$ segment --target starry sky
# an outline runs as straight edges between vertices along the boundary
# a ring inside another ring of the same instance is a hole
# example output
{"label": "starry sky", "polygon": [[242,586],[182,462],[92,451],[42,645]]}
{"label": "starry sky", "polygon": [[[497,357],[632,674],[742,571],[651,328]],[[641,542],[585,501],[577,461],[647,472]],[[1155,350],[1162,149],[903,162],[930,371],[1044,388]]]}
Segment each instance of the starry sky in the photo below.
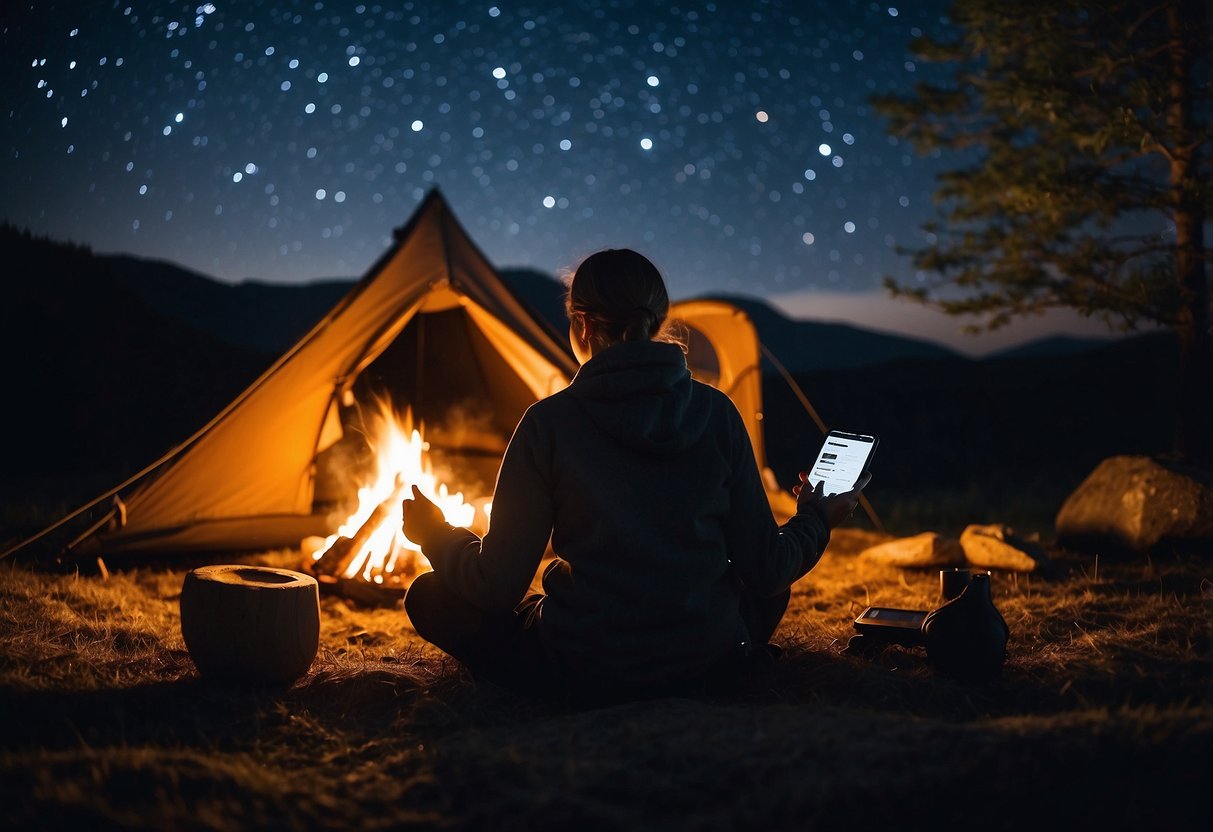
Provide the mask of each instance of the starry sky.
{"label": "starry sky", "polygon": [[921,223],[932,216],[933,178],[947,160],[918,157],[909,145],[890,137],[869,103],[873,94],[908,91],[927,71],[908,52],[912,36],[946,32],[945,2],[922,0],[904,6],[855,0],[526,3],[457,0],[161,3],[128,1],[27,2],[4,11],[0,64],[4,69],[0,219],[51,237],[175,262],[229,282],[249,278],[281,283],[361,275],[431,187],[439,187],[480,248],[500,267],[529,266],[557,274],[599,248],[629,246],[646,253],[663,269],[674,297],[736,291],[772,298],[794,313],[854,307],[877,327],[909,330],[906,304],[873,300],[883,275],[917,279],[897,247],[922,245]]}

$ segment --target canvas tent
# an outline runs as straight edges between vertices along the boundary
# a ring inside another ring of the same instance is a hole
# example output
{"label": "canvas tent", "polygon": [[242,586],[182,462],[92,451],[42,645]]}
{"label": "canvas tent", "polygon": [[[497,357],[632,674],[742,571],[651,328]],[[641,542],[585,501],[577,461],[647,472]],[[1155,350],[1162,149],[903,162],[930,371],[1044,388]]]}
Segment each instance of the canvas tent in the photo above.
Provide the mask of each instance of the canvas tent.
{"label": "canvas tent", "polygon": [[[350,403],[359,379],[404,338],[430,342],[419,346],[431,368],[419,362],[414,371],[431,389],[446,385],[449,398],[469,391],[491,400],[503,420],[517,419],[529,403],[565,386],[576,364],[502,283],[496,272],[462,229],[439,194],[433,191],[401,230],[389,250],[327,315],[214,419],[121,497],[125,522],[101,529],[83,543],[107,552],[268,548],[297,545],[305,535],[329,532],[323,514],[314,511],[317,456],[342,438],[341,407]],[[435,348],[442,343],[450,348],[443,356]]]}
{"label": "canvas tent", "polygon": [[688,349],[687,362],[696,378],[718,388],[729,395],[741,414],[752,442],[771,504],[777,516],[789,516],[795,512],[795,502],[790,494],[779,487],[766,463],[762,405],[762,383],[760,342],[753,324],[746,313],[732,304],[714,300],[692,300],[673,303],[669,316],[682,326]]}
{"label": "canvas tent", "polygon": [[[69,545],[78,552],[102,553],[249,550],[297,546],[305,536],[332,533],[320,460],[349,433],[348,414],[379,383],[392,387],[395,404],[409,404],[421,419],[439,420],[445,406],[471,399],[481,402],[491,424],[481,426],[475,448],[495,466],[515,423],[529,404],[566,386],[577,366],[561,339],[514,296],[462,228],[439,193],[434,190],[396,236],[393,245],[341,301],[249,387],[199,431],[143,471],[90,504],[113,498],[112,512]],[[722,301],[692,301],[674,305],[670,315],[685,322],[690,344],[689,362],[697,376],[729,393],[743,415],[777,513],[794,511],[789,495],[780,491],[766,470],[763,449],[758,339],[746,315]]]}

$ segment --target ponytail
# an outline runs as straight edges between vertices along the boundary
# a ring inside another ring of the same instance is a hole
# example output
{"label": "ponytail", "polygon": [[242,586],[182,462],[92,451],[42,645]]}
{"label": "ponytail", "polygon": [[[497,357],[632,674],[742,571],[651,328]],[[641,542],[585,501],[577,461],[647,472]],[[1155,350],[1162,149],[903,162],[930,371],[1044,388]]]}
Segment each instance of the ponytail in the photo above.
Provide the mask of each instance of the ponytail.
{"label": "ponytail", "polygon": [[657,320],[656,314],[649,307],[638,306],[630,310],[624,321],[624,325],[621,340],[630,341],[651,340],[656,335],[662,321]]}

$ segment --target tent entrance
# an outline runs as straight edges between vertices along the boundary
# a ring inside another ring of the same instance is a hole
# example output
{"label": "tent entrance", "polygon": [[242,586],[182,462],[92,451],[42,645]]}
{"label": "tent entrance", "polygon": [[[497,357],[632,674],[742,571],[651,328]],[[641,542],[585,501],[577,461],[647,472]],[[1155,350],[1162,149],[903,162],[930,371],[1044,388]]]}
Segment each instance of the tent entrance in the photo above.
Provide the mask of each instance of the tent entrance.
{"label": "tent entrance", "polygon": [[486,336],[466,307],[457,306],[439,311],[416,313],[395,339],[363,369],[350,388],[349,405],[340,407],[342,439],[317,455],[313,510],[318,514],[340,509],[353,499],[359,485],[374,476],[375,457],[367,431],[380,401],[385,401],[401,416],[409,412],[429,446],[429,457],[438,475],[452,491],[460,490],[470,498],[491,496],[500,462],[510,435],[526,408],[537,399],[532,390]]}

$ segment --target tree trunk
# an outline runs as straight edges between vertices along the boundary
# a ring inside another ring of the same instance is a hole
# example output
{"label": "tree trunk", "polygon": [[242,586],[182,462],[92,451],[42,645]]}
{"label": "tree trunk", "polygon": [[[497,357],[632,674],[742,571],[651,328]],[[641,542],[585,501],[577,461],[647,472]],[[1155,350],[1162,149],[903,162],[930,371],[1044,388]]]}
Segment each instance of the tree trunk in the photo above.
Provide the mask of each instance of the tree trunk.
{"label": "tree trunk", "polygon": [[[1182,47],[1172,50],[1168,120],[1172,135],[1177,139],[1170,166],[1170,182],[1176,237],[1176,279],[1181,305],[1176,327],[1179,343],[1178,398],[1175,451],[1208,470],[1213,470],[1213,338],[1210,331],[1210,281],[1205,264],[1205,247],[1203,235],[1204,212],[1201,194],[1201,143],[1196,140],[1199,129],[1193,122],[1192,101],[1192,69],[1201,46],[1193,50]],[[1168,23],[1177,40],[1184,43],[1179,3],[1168,7]]]}
{"label": "tree trunk", "polygon": [[1175,212],[1177,241],[1176,276],[1184,307],[1181,311],[1176,331],[1178,337],[1179,359],[1177,418],[1174,446],[1175,452],[1208,470],[1213,471],[1213,339],[1210,334],[1210,311],[1211,295],[1207,271],[1204,263],[1203,212],[1196,210]]}
{"label": "tree trunk", "polygon": [[[1213,345],[1208,332],[1208,315],[1206,311],[1203,331],[1196,325],[1179,328],[1179,379],[1177,420],[1174,447],[1176,452],[1207,470],[1213,470],[1213,440],[1210,435],[1213,430],[1213,396],[1210,390],[1210,378],[1213,374]],[[1206,286],[1205,297],[1209,297]]]}

